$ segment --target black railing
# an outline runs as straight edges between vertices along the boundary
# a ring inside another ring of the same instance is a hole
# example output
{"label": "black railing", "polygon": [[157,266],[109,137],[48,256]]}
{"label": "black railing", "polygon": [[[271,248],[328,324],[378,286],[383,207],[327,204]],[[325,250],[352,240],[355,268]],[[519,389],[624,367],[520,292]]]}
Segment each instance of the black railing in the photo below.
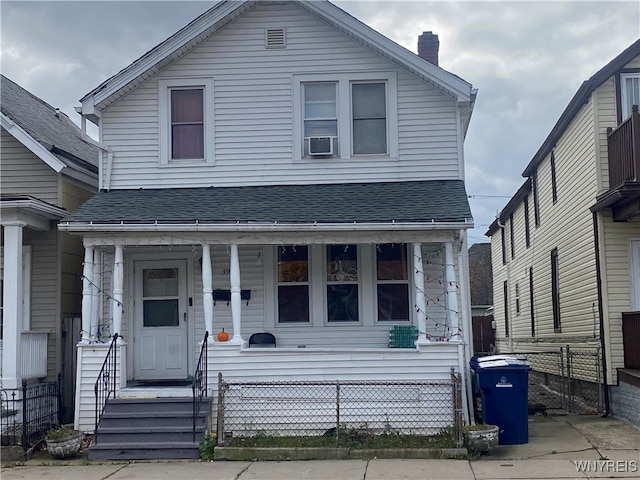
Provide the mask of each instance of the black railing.
{"label": "black railing", "polygon": [[609,185],[611,189],[615,188],[624,182],[629,181],[640,181],[640,115],[638,111],[638,106],[634,104],[631,116],[624,121],[615,129],[607,129],[608,153],[609,181]]}
{"label": "black railing", "polygon": [[60,375],[56,381],[29,385],[23,380],[21,389],[11,390],[13,391],[1,390],[1,411],[2,415],[0,421],[1,441],[2,445],[19,445],[26,451],[42,439],[47,431],[60,425],[61,400]]}
{"label": "black railing", "polygon": [[107,402],[112,395],[115,397],[116,388],[117,366],[117,340],[119,337],[118,333],[115,333],[99,374],[94,386],[95,404],[95,418],[94,441],[97,445],[98,441],[98,424]]}
{"label": "black railing", "polygon": [[193,441],[196,442],[196,428],[202,402],[202,398],[206,396],[207,388],[207,372],[208,374],[207,364],[208,354],[207,343],[209,332],[206,330],[204,337],[199,357],[194,373],[192,386],[193,398]]}

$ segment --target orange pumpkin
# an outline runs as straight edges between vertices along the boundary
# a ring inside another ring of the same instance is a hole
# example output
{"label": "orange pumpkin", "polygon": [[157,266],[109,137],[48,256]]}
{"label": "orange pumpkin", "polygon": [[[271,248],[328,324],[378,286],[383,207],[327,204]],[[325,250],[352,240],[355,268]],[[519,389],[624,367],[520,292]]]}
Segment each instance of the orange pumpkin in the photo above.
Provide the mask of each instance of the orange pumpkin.
{"label": "orange pumpkin", "polygon": [[220,332],[217,333],[217,341],[221,342],[225,342],[229,340],[229,335],[228,333],[224,331],[224,327]]}

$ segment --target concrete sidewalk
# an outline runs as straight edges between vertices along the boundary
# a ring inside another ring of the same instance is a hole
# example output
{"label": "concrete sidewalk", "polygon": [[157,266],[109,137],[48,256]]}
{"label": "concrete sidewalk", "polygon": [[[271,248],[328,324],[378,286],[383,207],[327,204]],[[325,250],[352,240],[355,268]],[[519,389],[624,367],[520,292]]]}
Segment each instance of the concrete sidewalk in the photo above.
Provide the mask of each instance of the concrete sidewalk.
{"label": "concrete sidewalk", "polygon": [[82,460],[59,462],[40,456],[23,464],[2,466],[2,480],[36,479],[69,480],[112,480],[135,479],[145,480],[168,479],[193,480],[199,479],[216,480],[391,480],[457,479],[466,480],[517,479],[559,479],[640,478],[640,431],[623,421],[610,418],[565,416],[549,418],[541,417],[530,417],[529,443],[523,445],[499,446],[489,454],[473,460],[349,460],[270,462],[215,462],[181,461],[121,463],[95,463]]}

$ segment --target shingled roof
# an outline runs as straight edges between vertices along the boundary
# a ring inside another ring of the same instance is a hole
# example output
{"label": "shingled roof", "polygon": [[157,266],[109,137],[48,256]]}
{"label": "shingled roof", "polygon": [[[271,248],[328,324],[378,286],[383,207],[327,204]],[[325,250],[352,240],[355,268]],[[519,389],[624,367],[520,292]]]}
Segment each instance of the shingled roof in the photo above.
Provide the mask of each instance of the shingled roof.
{"label": "shingled roof", "polygon": [[131,224],[158,223],[186,224],[199,223],[250,223],[255,222],[288,223],[449,222],[471,224],[471,215],[464,183],[459,180],[441,180],[373,183],[290,185],[167,189],[114,190],[107,192],[100,192],[63,220],[70,223],[110,224],[114,223]]}
{"label": "shingled roof", "polygon": [[94,175],[98,173],[98,161],[99,149],[83,139],[83,134],[79,127],[64,114],[6,77],[2,74],[0,88],[1,94],[0,101],[2,114],[9,118],[49,152],[70,168],[83,171]]}

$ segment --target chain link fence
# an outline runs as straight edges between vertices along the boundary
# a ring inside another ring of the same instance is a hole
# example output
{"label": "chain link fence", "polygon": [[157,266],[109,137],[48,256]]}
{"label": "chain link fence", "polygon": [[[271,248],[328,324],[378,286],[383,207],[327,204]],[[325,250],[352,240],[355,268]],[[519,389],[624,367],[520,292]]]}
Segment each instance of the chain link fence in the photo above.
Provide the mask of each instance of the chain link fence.
{"label": "chain link fence", "polygon": [[528,392],[530,413],[540,412],[545,413],[549,410],[564,410],[570,413],[583,414],[595,413],[604,411],[603,398],[604,388],[601,361],[600,348],[586,349],[573,349],[567,346],[554,351],[517,353],[517,357],[524,357],[529,361],[530,365]]}
{"label": "chain link fence", "polygon": [[366,429],[368,434],[387,434],[436,435],[446,429],[451,429],[455,432],[457,445],[461,445],[462,409],[461,381],[459,375],[452,373],[451,380],[426,382],[402,381],[308,381],[244,382],[226,381],[219,375],[218,394],[217,431],[218,444],[222,445],[231,438],[260,435],[281,436],[336,436],[336,445],[340,445],[340,433],[352,429]]}

